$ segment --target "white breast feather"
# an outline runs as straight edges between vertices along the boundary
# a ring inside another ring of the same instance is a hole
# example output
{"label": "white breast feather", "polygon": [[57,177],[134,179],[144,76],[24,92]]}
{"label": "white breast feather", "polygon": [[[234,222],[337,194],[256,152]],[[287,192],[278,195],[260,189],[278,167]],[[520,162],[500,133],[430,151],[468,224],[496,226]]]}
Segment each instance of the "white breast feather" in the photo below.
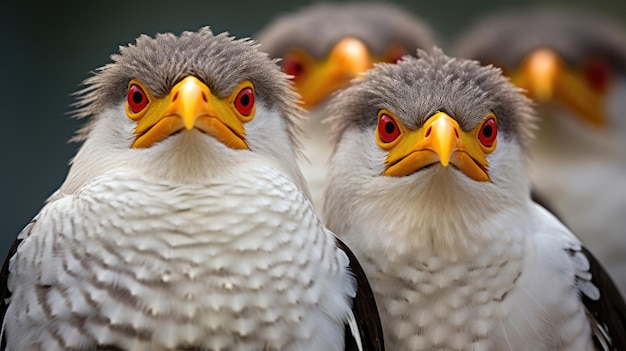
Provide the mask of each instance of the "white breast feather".
{"label": "white breast feather", "polygon": [[131,350],[160,350],[192,346],[210,350],[300,349],[315,350],[341,349],[343,342],[343,323],[350,308],[349,297],[354,295],[354,283],[347,272],[345,255],[336,249],[333,235],[322,227],[302,193],[289,181],[271,168],[241,171],[205,184],[185,185],[161,182],[129,172],[103,175],[74,194],[52,202],[43,209],[12,261],[9,287],[13,293],[6,320],[6,335],[13,350],[37,349],[41,350],[94,348],[95,344],[112,344]]}

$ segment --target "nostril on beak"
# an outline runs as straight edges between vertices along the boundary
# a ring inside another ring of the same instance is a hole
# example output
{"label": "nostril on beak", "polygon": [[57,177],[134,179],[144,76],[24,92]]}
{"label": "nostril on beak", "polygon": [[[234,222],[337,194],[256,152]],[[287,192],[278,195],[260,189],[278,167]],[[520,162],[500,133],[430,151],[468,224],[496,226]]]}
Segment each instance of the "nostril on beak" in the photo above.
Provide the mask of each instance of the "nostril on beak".
{"label": "nostril on beak", "polygon": [[171,101],[174,102],[177,100],[178,96],[178,92],[176,92],[173,96]]}
{"label": "nostril on beak", "polygon": [[432,128],[433,127],[429,126],[425,133],[425,137],[428,138],[431,133]]}

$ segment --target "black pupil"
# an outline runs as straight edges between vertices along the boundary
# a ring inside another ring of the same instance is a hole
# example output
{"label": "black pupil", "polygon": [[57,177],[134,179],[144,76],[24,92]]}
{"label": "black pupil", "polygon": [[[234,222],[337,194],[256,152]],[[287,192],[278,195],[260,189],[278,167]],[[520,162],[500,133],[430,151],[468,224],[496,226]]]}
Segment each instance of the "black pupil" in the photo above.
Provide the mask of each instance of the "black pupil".
{"label": "black pupil", "polygon": [[135,91],[132,96],[133,102],[137,104],[141,103],[143,99],[143,94],[141,92],[137,91]]}
{"label": "black pupil", "polygon": [[393,133],[395,130],[395,125],[391,122],[386,122],[384,128],[385,128],[385,132],[389,134]]}
{"label": "black pupil", "polygon": [[483,135],[488,138],[492,136],[493,131],[492,127],[489,125],[488,125],[483,128]]}
{"label": "black pupil", "polygon": [[247,106],[250,102],[250,98],[248,94],[246,93],[241,96],[240,102],[243,106]]}

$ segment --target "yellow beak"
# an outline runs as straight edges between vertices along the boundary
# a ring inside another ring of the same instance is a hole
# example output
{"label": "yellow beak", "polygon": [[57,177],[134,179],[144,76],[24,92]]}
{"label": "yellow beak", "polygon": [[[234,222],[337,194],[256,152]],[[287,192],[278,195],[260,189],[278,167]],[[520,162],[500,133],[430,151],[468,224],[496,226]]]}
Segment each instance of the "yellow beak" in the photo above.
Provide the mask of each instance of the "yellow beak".
{"label": "yellow beak", "polygon": [[229,147],[239,149],[246,149],[245,132],[242,121],[238,119],[226,101],[223,101],[212,94],[208,87],[197,78],[192,76],[188,76],[174,86],[169,94],[162,98],[156,99],[144,116],[139,119],[135,132],[137,136],[132,148],[146,148],[184,129],[189,130],[196,128],[216,138]]}
{"label": "yellow beak", "polygon": [[390,151],[386,160],[388,166],[383,174],[389,176],[405,176],[434,164],[439,163],[446,168],[450,163],[475,181],[490,181],[487,169],[486,153],[479,147],[477,138],[470,133],[462,131],[457,122],[444,112],[438,112],[427,120],[423,127],[417,130],[407,132],[403,139]]}
{"label": "yellow beak", "polygon": [[597,127],[606,126],[606,119],[601,94],[589,87],[581,77],[570,70],[555,52],[549,49],[537,49],[527,56],[518,72],[512,76],[512,82],[527,91],[530,97],[541,104],[555,101],[562,104],[585,122]]}
{"label": "yellow beak", "polygon": [[335,91],[348,85],[350,81],[360,73],[372,67],[372,60],[369,52],[366,46],[360,40],[353,38],[344,38],[336,44],[325,61],[319,63],[305,76],[299,81],[295,83],[296,88],[302,97],[303,107],[309,109],[324,100]]}

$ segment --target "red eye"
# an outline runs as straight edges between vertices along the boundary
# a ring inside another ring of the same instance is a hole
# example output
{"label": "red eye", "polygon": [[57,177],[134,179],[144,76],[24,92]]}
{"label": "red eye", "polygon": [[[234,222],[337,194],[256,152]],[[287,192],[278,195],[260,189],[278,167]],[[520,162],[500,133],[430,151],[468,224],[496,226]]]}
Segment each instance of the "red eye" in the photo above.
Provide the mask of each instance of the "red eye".
{"label": "red eye", "polygon": [[595,90],[600,92],[604,91],[607,86],[609,82],[610,76],[610,68],[607,62],[600,60],[596,60],[591,62],[586,66],[585,71],[586,79],[589,85]]}
{"label": "red eye", "polygon": [[139,85],[134,84],[128,89],[127,102],[130,110],[134,113],[138,113],[144,109],[149,102],[145,92],[143,90]]}
{"label": "red eye", "polygon": [[384,143],[388,143],[392,142],[397,139],[400,134],[400,130],[395,120],[390,116],[386,114],[382,114],[379,120],[378,127],[378,133],[380,138]]}
{"label": "red eye", "polygon": [[496,122],[494,118],[489,118],[481,127],[478,137],[479,141],[486,147],[491,147],[494,143],[496,139],[497,135],[497,127]]}
{"label": "red eye", "polygon": [[288,75],[293,76],[295,78],[302,74],[303,70],[304,72],[304,67],[303,67],[301,62],[294,60],[293,59],[289,60],[286,59],[283,63],[283,69]]}
{"label": "red eye", "polygon": [[249,86],[241,90],[236,97],[234,103],[237,110],[244,116],[249,116],[254,106],[255,99],[253,90]]}
{"label": "red eye", "polygon": [[393,52],[392,52],[388,59],[386,61],[390,63],[396,63],[400,61],[400,60],[408,53],[402,50],[397,50]]}
{"label": "red eye", "polygon": [[304,69],[303,63],[299,60],[293,57],[288,56],[284,58],[282,62],[282,66],[283,70],[286,74],[294,76],[294,78],[299,76],[303,73]]}

